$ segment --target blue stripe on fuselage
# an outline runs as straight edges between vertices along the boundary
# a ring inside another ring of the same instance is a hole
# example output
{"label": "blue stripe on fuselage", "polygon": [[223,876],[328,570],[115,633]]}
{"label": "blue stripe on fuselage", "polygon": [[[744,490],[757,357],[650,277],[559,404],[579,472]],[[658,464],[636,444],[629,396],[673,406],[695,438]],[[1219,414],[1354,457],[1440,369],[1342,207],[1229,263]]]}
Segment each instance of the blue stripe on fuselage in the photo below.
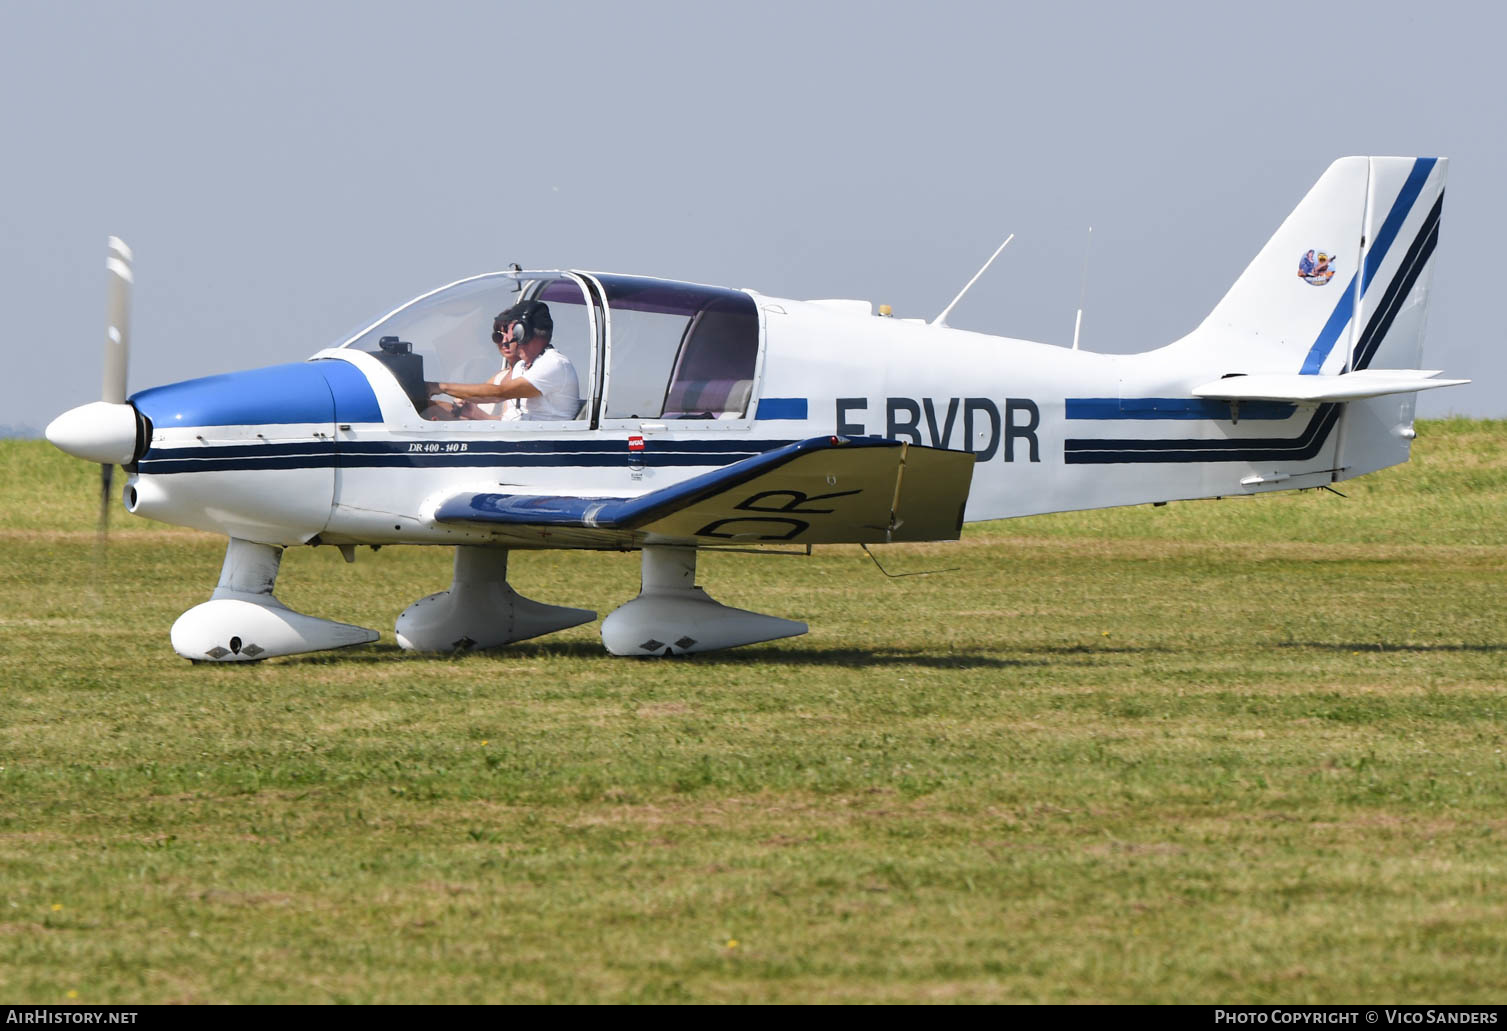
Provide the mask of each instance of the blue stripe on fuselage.
{"label": "blue stripe on fuselage", "polygon": [[806,420],[808,416],[808,400],[804,398],[763,398],[758,402],[755,418],[761,420]]}
{"label": "blue stripe on fuselage", "polygon": [[[1192,420],[1232,421],[1230,402],[1221,400],[1170,398],[1068,398],[1065,403],[1065,417],[1070,420]],[[1267,420],[1281,420],[1291,417],[1297,408],[1293,404],[1257,401],[1241,403],[1238,408],[1238,419]]]}
{"label": "blue stripe on fuselage", "polygon": [[1142,440],[1136,439],[1066,439],[1064,449],[1064,464],[1185,463],[1279,461],[1306,460],[1315,456],[1323,446],[1339,414],[1340,405],[1323,403],[1296,438],[1207,438]]}
{"label": "blue stripe on fuselage", "polygon": [[140,471],[147,474],[302,468],[546,468],[551,467],[624,468],[630,461],[654,468],[720,466],[790,445],[790,440],[707,440],[655,441],[647,451],[631,451],[623,439],[465,440],[431,438],[426,440],[262,442],[228,445],[154,447],[137,463]]}

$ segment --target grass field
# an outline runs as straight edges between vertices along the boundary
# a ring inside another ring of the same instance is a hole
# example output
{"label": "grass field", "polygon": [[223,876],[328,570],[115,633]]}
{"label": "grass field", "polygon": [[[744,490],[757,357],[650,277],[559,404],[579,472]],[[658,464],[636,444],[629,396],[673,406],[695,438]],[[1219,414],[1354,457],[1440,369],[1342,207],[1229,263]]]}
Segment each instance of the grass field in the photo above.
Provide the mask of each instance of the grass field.
{"label": "grass field", "polygon": [[[413,599],[449,584],[449,551],[387,548],[347,566],[333,549],[295,549],[285,557],[278,595],[294,608],[383,630],[372,648],[233,668],[193,666],[173,655],[166,634],[176,615],[209,596],[224,541],[116,515],[106,552],[92,534],[97,471],[38,442],[0,442],[0,997],[13,1002],[497,1002],[514,1001],[1047,1002],[1503,1002],[1507,981],[1507,422],[1422,422],[1412,463],[1346,485],[1349,500],[1318,492],[1045,517],[968,527],[961,543],[876,549],[892,571],[961,566],[946,575],[885,580],[856,547],[820,548],[813,558],[706,555],[699,579],[718,600],[811,622],[809,636],[690,660],[619,660],[604,655],[594,624],[494,653],[455,658],[411,657],[392,644],[392,618]],[[605,612],[637,593],[636,556],[517,553],[511,574],[524,595]]]}

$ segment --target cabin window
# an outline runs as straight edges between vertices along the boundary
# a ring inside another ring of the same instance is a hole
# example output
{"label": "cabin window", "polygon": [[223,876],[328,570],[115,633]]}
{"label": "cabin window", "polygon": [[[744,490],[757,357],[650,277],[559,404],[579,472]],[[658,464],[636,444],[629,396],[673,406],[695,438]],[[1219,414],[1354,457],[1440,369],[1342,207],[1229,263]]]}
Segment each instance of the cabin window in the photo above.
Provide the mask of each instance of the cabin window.
{"label": "cabin window", "polygon": [[617,276],[597,276],[606,296],[609,313],[609,363],[603,417],[607,419],[736,419],[746,416],[757,362],[759,327],[756,305],[748,295],[735,291],[660,280]]}

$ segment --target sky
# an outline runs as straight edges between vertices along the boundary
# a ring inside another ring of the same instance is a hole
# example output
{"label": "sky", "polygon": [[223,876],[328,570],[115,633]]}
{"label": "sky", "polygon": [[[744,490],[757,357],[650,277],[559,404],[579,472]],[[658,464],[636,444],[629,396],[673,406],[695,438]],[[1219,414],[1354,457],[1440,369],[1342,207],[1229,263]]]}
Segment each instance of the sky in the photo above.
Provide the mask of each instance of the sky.
{"label": "sky", "polygon": [[850,297],[891,304],[898,316],[935,317],[1009,232],[1017,238],[948,319],[954,327],[1070,345],[1091,224],[1082,347],[1124,353],[1160,346],[1195,328],[1332,159],[1349,154],[1443,155],[1451,158],[1423,363],[1475,383],[1419,395],[1419,415],[1507,416],[1507,355],[1493,270],[1507,215],[1507,137],[1502,128],[1504,8],[1481,4],[1352,3],[1222,4],[745,3],[259,2],[255,4],[26,2],[0,3],[0,300],[8,332],[0,435],[35,435],[58,412],[99,397],[107,235],[124,237],[137,258],[129,389],[303,358],[403,300],[458,277],[518,264],[665,276],[801,298]]}

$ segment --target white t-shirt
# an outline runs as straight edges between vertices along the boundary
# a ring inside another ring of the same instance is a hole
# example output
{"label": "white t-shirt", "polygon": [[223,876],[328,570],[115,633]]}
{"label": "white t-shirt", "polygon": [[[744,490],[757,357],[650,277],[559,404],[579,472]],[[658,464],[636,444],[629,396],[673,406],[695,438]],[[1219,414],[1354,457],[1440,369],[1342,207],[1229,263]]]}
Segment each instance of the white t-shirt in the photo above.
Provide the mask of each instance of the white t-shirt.
{"label": "white t-shirt", "polygon": [[[480,403],[476,406],[488,416],[505,420],[515,420],[521,417],[517,403],[514,399],[494,402]],[[507,381],[520,366],[516,364],[511,367],[502,369],[488,381],[499,385]]]}
{"label": "white t-shirt", "polygon": [[546,349],[526,368],[521,361],[513,368],[514,377],[522,377],[540,392],[540,396],[520,399],[516,404],[521,410],[521,418],[527,420],[574,420],[580,407],[580,399],[577,373],[569,359],[552,347]]}

